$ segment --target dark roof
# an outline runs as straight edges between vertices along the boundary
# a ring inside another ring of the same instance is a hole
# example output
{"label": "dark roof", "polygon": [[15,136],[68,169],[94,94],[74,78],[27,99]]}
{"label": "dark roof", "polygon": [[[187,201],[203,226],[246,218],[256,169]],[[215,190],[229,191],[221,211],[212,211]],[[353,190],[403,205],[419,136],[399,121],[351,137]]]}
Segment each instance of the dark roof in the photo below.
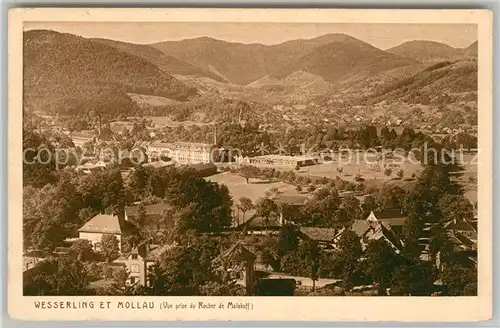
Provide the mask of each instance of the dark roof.
{"label": "dark roof", "polygon": [[308,198],[304,196],[296,195],[278,195],[273,198],[273,201],[277,204],[285,204],[294,205],[298,206],[303,205],[307,202]]}
{"label": "dark roof", "polygon": [[158,261],[161,255],[168,251],[169,251],[177,247],[176,245],[172,244],[168,245],[150,245],[150,249],[148,254],[146,255],[146,259],[150,261]]}
{"label": "dark roof", "polygon": [[387,209],[389,210],[379,211],[374,211],[374,215],[375,215],[377,219],[381,220],[384,219],[388,219],[405,218],[405,214],[404,216],[401,210],[402,209]]}
{"label": "dark roof", "polygon": [[257,258],[255,254],[247,249],[246,247],[239,242],[235,243],[235,244],[225,251],[219,256],[220,258],[225,260],[242,261],[253,261]]}
{"label": "dark roof", "polygon": [[[145,211],[148,216],[158,215],[162,215],[164,211],[170,209],[171,207],[170,205],[163,203],[157,203],[159,204],[144,205]],[[125,209],[126,214],[130,217],[134,217],[137,216],[139,205],[134,205],[130,206],[126,206]]]}
{"label": "dark roof", "polygon": [[301,229],[300,227],[300,232],[307,237],[312,240],[319,241],[332,241],[336,235],[338,230],[333,228],[327,228],[307,227],[302,227]]}
{"label": "dark roof", "polygon": [[209,163],[196,163],[198,164],[193,164],[189,166],[189,167],[194,169],[198,171],[213,170],[217,170],[217,166],[215,164]]}
{"label": "dark roof", "polygon": [[382,230],[384,237],[388,240],[399,250],[401,249],[401,244],[399,240],[394,233],[394,232],[389,229],[383,224],[382,225]]}
{"label": "dark roof", "polygon": [[453,239],[455,243],[455,244],[462,245],[469,249],[474,249],[476,248],[476,244],[473,241],[462,234],[458,232],[456,232],[452,234]]}
{"label": "dark roof", "polygon": [[365,220],[355,220],[351,227],[351,230],[355,232],[359,237],[362,237],[366,231],[370,228],[370,222]]}
{"label": "dark roof", "polygon": [[[399,240],[395,234],[384,222],[380,222],[380,230],[376,230],[374,234],[370,239],[378,239],[383,236],[395,246],[400,251],[401,244]],[[372,226],[370,222],[366,220],[355,220],[352,226],[351,225],[351,230],[355,232],[359,237],[363,237],[370,228]]]}
{"label": "dark roof", "polygon": [[92,282],[90,282],[89,287],[94,289],[97,288],[110,287],[115,283],[114,279],[103,278]]}
{"label": "dark roof", "polygon": [[281,226],[280,219],[277,215],[273,215],[268,218],[268,222],[265,221],[267,220],[263,217],[255,215],[255,216],[245,222],[244,224],[249,227],[274,227]]}
{"label": "dark roof", "polygon": [[94,217],[78,230],[80,232],[103,233],[112,234],[121,234],[121,229],[119,220],[116,215],[99,214]]}
{"label": "dark roof", "polygon": [[464,220],[460,220],[462,221],[455,221],[457,222],[451,221],[449,222],[444,226],[448,229],[454,230],[465,231],[475,232],[477,231],[475,227],[474,226],[478,227],[477,226],[477,224],[475,225]]}
{"label": "dark roof", "polygon": [[388,227],[396,227],[403,226],[407,218],[394,218],[392,219],[380,219],[381,222]]}
{"label": "dark roof", "polygon": [[175,162],[171,161],[153,161],[155,162],[150,162],[146,164],[144,164],[144,166],[149,167],[158,168],[156,169],[160,168],[172,166],[176,165],[175,164]]}

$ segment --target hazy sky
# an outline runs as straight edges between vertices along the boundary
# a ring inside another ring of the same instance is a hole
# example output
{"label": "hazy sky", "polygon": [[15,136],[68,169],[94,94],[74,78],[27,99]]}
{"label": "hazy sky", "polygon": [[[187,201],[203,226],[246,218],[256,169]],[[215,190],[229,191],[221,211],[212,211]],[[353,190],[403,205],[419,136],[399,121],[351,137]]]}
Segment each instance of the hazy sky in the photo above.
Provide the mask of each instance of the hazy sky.
{"label": "hazy sky", "polygon": [[25,29],[48,29],[80,35],[86,37],[94,37],[105,38],[128,42],[145,44],[163,41],[187,39],[205,36],[228,41],[247,43],[275,44],[294,39],[307,39],[330,33],[344,33],[369,43],[381,49],[386,49],[410,40],[429,40],[442,42],[454,47],[466,47],[477,40],[477,26],[469,24],[337,24],[323,23],[319,24],[307,23],[185,23],[105,23],[87,22],[83,23],[59,22],[30,22],[25,24]]}

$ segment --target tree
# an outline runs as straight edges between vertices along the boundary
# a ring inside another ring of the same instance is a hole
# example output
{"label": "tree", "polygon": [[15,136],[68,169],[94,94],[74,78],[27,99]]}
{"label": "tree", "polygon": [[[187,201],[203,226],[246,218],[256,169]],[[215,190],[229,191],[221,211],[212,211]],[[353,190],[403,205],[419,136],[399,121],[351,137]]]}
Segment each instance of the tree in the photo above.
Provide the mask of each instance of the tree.
{"label": "tree", "polygon": [[349,289],[353,287],[359,280],[360,276],[360,265],[359,261],[363,255],[363,252],[360,237],[353,231],[347,228],[341,236],[338,243],[339,252],[338,257],[335,262],[334,271],[335,274],[342,277],[344,288]]}
{"label": "tree", "polygon": [[122,238],[122,250],[121,248],[122,253],[127,254],[131,252],[133,248],[137,246],[138,245],[140,241],[140,237],[138,235],[132,234]]}
{"label": "tree", "polygon": [[338,246],[340,253],[349,258],[358,260],[362,257],[363,253],[360,237],[353,231],[348,228],[341,236],[338,243]]}
{"label": "tree", "polygon": [[470,222],[474,217],[474,209],[473,205],[465,196],[461,195],[445,195],[439,200],[438,205],[442,215],[443,220],[448,221],[454,221],[458,222],[463,220]]}
{"label": "tree", "polygon": [[310,222],[304,222],[304,224],[317,227],[337,227],[340,223],[337,216],[337,212],[341,203],[341,201],[335,189],[332,189],[328,196],[323,198],[318,198],[323,196],[322,192],[315,194],[313,198],[309,200],[302,210],[304,218],[302,219],[307,220]]}
{"label": "tree", "polygon": [[434,261],[437,257],[439,252],[440,264],[439,268],[441,268],[444,262],[447,262],[451,260],[453,256],[455,246],[452,241],[448,232],[441,223],[437,223],[431,227],[431,236],[429,242],[429,253]]}
{"label": "tree", "polygon": [[149,175],[147,184],[146,189],[149,195],[151,196],[155,196],[160,198],[164,198],[165,196],[165,191],[167,182],[166,179],[165,174],[165,170],[161,169],[157,170],[153,170]]}
{"label": "tree", "polygon": [[73,187],[65,182],[60,182],[57,186],[47,185],[42,188],[38,189],[28,186],[23,189],[23,239],[25,247],[32,247],[39,250],[46,250],[50,252],[66,238],[72,234],[75,227],[79,225],[78,212],[80,201]]}
{"label": "tree", "polygon": [[341,166],[337,166],[337,168],[336,169],[339,175],[342,175],[343,171],[343,167]]}
{"label": "tree", "polygon": [[141,203],[143,202],[139,203],[137,210],[137,214],[135,218],[135,220],[139,226],[139,227],[143,227],[146,223],[146,218],[147,212],[146,214],[146,209],[143,203]]}
{"label": "tree", "polygon": [[288,224],[284,224],[279,231],[277,247],[277,253],[279,257],[283,256],[298,249],[299,243],[299,233],[297,229],[294,225]]}
{"label": "tree", "polygon": [[97,280],[101,278],[102,276],[102,272],[101,268],[96,262],[92,262],[90,266],[89,267],[89,274],[91,278],[91,280]]}
{"label": "tree", "polygon": [[408,296],[408,295],[415,296],[429,296],[432,294],[436,277],[435,271],[431,262],[413,261],[407,261],[407,262],[397,267],[393,274],[391,286],[391,295]]}
{"label": "tree", "polygon": [[302,186],[301,185],[297,185],[296,187],[296,191],[300,193],[302,193]]}
{"label": "tree", "polygon": [[109,263],[110,263],[119,256],[119,251],[120,251],[118,238],[114,235],[108,234],[104,234],[101,239],[101,250],[104,256]]}
{"label": "tree", "polygon": [[246,291],[244,287],[233,282],[226,283],[214,282],[207,282],[206,284],[200,287],[200,295],[207,296],[246,296]]}
{"label": "tree", "polygon": [[384,292],[386,288],[390,286],[392,280],[392,276],[395,269],[399,264],[399,258],[394,249],[383,239],[373,240],[369,242],[365,251],[365,255],[367,268],[367,272],[379,286],[379,292]]}
{"label": "tree", "polygon": [[314,241],[307,241],[300,244],[298,248],[294,251],[286,253],[281,259],[281,267],[282,271],[293,275],[304,276],[310,276],[314,285],[319,276],[320,259],[321,255],[321,250]]}
{"label": "tree", "polygon": [[51,184],[57,182],[55,156],[55,150],[49,141],[42,135],[25,128],[23,131],[23,186],[33,186],[38,188],[50,183]]}
{"label": "tree", "polygon": [[275,196],[276,195],[280,193],[279,188],[275,187],[271,188],[270,191],[271,195]]}
{"label": "tree", "polygon": [[87,207],[79,210],[78,214],[79,220],[82,224],[87,222],[91,219],[98,214],[99,214],[96,210],[91,207]]}
{"label": "tree", "polygon": [[391,176],[392,172],[392,169],[390,168],[385,168],[384,171],[384,175],[385,175],[387,179]]}
{"label": "tree", "polygon": [[113,283],[109,287],[104,290],[103,295],[112,296],[129,296],[148,295],[148,291],[147,288],[136,283],[132,284],[127,283],[130,276],[128,271],[124,268],[119,268],[118,270],[114,270],[112,275]]}
{"label": "tree", "polygon": [[379,210],[380,206],[377,200],[374,196],[370,195],[366,195],[368,196],[365,196],[362,206],[361,205],[363,214],[362,215],[363,217],[367,217],[372,211],[376,211]]}
{"label": "tree", "polygon": [[365,181],[365,180],[361,174],[356,174],[355,178],[353,179],[357,182],[360,182]]}
{"label": "tree", "polygon": [[243,212],[243,220],[245,220],[245,215],[246,213],[254,208],[254,204],[253,204],[252,200],[247,197],[240,197],[239,200],[238,208]]}
{"label": "tree", "polygon": [[246,180],[247,184],[249,183],[249,179],[257,177],[260,171],[257,167],[249,165],[244,165],[240,167],[240,172],[242,175]]}
{"label": "tree", "polygon": [[405,190],[398,186],[389,183],[385,183],[380,190],[377,196],[377,202],[379,205],[381,210],[395,209],[399,209],[403,208],[403,205],[405,201],[405,197],[406,193]]}
{"label": "tree", "polygon": [[126,283],[129,278],[129,274],[125,268],[121,268],[113,272],[113,280],[121,287],[125,287]]}
{"label": "tree", "polygon": [[320,260],[321,249],[319,247],[316,241],[305,241],[305,245],[307,248],[307,254],[309,263],[310,273],[310,277],[313,282],[312,291],[316,291],[316,282],[319,278]]}
{"label": "tree", "polygon": [[82,145],[83,154],[87,156],[95,155],[94,154],[94,146],[92,142],[90,141],[86,142]]}
{"label": "tree", "polygon": [[448,295],[453,296],[477,296],[477,267],[465,268],[457,264],[452,264],[445,267],[442,273],[442,278],[447,287]]}
{"label": "tree", "polygon": [[91,295],[88,288],[90,281],[90,276],[86,269],[80,261],[72,259],[51,257],[41,262],[34,268],[23,273],[23,294],[27,296],[62,296],[85,295]]}
{"label": "tree", "polygon": [[102,267],[102,274],[105,278],[110,279],[112,279],[114,275],[114,271],[112,267],[107,265],[106,265]]}
{"label": "tree", "polygon": [[390,141],[391,139],[389,128],[387,126],[383,126],[380,132],[380,140],[382,144],[385,147],[386,142]]}
{"label": "tree", "polygon": [[112,168],[101,172],[82,176],[81,179],[76,187],[77,191],[80,196],[82,204],[81,208],[89,207],[98,212],[117,213],[123,209],[125,204],[125,189],[119,168]]}
{"label": "tree", "polygon": [[228,188],[224,185],[206,180],[199,176],[197,172],[191,169],[170,168],[164,171],[165,177],[165,197],[170,205],[179,210],[183,210],[189,208],[191,217],[189,220],[190,224],[189,229],[195,229],[200,232],[218,232],[222,228],[230,226],[232,222],[231,210],[233,203]]}
{"label": "tree", "polygon": [[179,246],[171,249],[161,254],[157,262],[153,267],[151,271],[150,276],[152,283],[152,295],[182,295],[186,296],[201,295],[202,293],[201,287],[210,282],[222,282],[221,278],[217,275],[212,264],[220,253],[220,245],[216,240],[206,237],[202,237],[193,240],[189,247],[183,246]]}
{"label": "tree", "polygon": [[271,216],[276,215],[278,211],[278,207],[274,201],[268,198],[262,198],[257,201],[256,206],[256,215],[264,218],[266,227],[269,223],[269,220]]}
{"label": "tree", "polygon": [[397,171],[397,177],[401,179],[404,177],[404,171],[405,170],[401,169]]}
{"label": "tree", "polygon": [[93,253],[93,247],[91,242],[87,240],[83,239],[79,239],[75,241],[74,241],[70,248],[70,253],[74,256],[75,256],[78,261],[88,261],[92,259],[94,254]]}
{"label": "tree", "polygon": [[138,196],[145,193],[146,187],[148,183],[150,172],[142,165],[138,165],[133,172],[129,175],[128,182],[128,187],[134,196]]}
{"label": "tree", "polygon": [[341,208],[343,209],[342,213],[344,213],[343,222],[345,223],[350,222],[354,222],[354,220],[356,220],[361,219],[362,213],[361,205],[359,200],[355,197],[351,195],[347,195],[349,196],[344,197],[342,201]]}
{"label": "tree", "polygon": [[316,189],[316,187],[312,184],[308,186],[307,191],[310,193],[314,192]]}

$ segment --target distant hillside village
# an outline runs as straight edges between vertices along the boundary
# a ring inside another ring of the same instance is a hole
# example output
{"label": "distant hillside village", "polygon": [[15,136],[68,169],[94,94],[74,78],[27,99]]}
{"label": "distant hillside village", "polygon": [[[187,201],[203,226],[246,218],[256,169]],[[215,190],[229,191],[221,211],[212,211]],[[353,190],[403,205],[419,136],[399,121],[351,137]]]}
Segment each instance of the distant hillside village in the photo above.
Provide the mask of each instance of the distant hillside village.
{"label": "distant hillside village", "polygon": [[[430,136],[407,127],[397,132],[387,127],[362,126],[321,130],[321,137],[302,135],[329,146],[333,151],[303,154],[288,142],[286,149],[272,148],[268,132],[256,126],[227,123],[193,129],[209,142],[177,141],[169,136],[184,129],[151,129],[146,121],[130,122],[131,131],[121,133],[110,123],[101,124],[99,119],[97,128],[66,133],[64,128],[30,126],[24,130],[24,149],[34,149],[28,162],[34,161],[45,146],[52,155],[63,149],[73,150],[73,158],[60,165],[50,158],[47,164],[24,165],[24,295],[360,295],[475,295],[477,291],[477,206],[467,191],[477,188],[475,175],[460,163],[441,164],[441,160],[415,164],[397,163],[394,158],[408,156],[404,149],[421,147],[425,141],[437,147],[468,143],[467,154],[474,155],[478,140],[461,132],[438,141]],[[340,146],[347,146],[347,140],[355,153],[372,146],[377,151],[373,163],[342,163]],[[268,152],[255,148],[266,144]]]}

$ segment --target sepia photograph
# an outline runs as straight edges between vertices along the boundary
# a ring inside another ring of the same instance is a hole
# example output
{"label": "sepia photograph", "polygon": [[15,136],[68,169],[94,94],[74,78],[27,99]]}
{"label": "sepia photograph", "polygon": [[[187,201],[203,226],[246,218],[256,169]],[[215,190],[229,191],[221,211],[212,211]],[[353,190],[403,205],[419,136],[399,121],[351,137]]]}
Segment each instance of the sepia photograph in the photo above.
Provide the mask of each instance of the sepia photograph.
{"label": "sepia photograph", "polygon": [[[491,40],[480,37],[479,16],[473,20],[415,22],[310,20],[158,21],[52,20],[24,21],[19,36],[21,79],[17,151],[22,157],[17,184],[20,208],[9,208],[9,221],[14,214],[23,235],[16,236],[23,262],[16,283],[35,309],[94,308],[99,297],[65,301],[44,301],[51,296],[119,297],[116,307],[125,311],[169,308],[167,303],[153,303],[153,297],[195,297],[197,310],[220,309],[219,302],[208,302],[206,297],[231,296],[237,301],[224,301],[226,308],[247,311],[257,307],[259,296],[286,296],[303,301],[327,302],[331,299],[399,299],[478,297],[481,260],[488,270],[491,260],[480,253],[491,254],[491,241],[481,244],[482,234],[491,234],[490,173],[491,145],[491,98],[480,106],[479,66],[482,46],[491,51]],[[483,85],[487,97],[491,97],[491,85]]]}

